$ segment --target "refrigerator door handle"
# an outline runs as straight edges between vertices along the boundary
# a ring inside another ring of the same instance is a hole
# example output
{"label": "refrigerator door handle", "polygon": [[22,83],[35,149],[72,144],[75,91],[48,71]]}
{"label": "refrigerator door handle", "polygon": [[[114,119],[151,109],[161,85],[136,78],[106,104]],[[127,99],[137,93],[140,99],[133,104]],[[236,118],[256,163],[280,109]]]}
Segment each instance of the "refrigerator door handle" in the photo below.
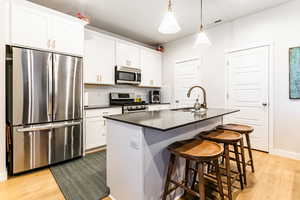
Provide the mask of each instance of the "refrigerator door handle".
{"label": "refrigerator door handle", "polygon": [[79,121],[73,121],[71,122],[54,123],[53,123],[45,125],[39,126],[34,126],[30,127],[22,128],[17,129],[17,132],[26,132],[39,131],[52,129],[59,128],[67,127],[72,126],[80,125],[82,123]]}
{"label": "refrigerator door handle", "polygon": [[52,119],[52,113],[53,115],[52,109],[52,105],[53,101],[52,96],[53,96],[52,92],[53,88],[52,89],[53,85],[52,83],[53,79],[53,69],[52,64],[53,66],[52,61],[52,56],[53,55],[49,56],[49,58],[47,62],[48,74],[48,85],[47,89],[48,101],[48,106],[47,110],[48,116],[51,116],[51,121]]}

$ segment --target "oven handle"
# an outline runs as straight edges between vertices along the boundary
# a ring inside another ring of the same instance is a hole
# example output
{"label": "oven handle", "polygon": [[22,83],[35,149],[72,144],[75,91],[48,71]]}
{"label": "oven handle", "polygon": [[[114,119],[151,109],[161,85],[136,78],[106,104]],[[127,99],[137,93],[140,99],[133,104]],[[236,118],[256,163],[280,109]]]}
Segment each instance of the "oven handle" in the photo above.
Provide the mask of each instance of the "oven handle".
{"label": "oven handle", "polygon": [[71,122],[55,123],[48,124],[46,125],[34,126],[26,128],[21,128],[17,129],[17,132],[28,132],[37,131],[53,129],[57,128],[61,128],[66,127],[73,126],[81,124],[81,122],[79,121],[75,122]]}

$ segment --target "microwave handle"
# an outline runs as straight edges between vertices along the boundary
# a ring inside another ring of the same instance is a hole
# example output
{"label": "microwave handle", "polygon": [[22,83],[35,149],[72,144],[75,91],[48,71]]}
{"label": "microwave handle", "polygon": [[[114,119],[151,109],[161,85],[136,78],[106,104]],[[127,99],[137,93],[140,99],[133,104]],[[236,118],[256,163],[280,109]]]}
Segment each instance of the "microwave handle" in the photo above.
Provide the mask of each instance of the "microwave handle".
{"label": "microwave handle", "polygon": [[137,82],[141,82],[141,73],[136,73],[136,79],[135,77],[136,81]]}

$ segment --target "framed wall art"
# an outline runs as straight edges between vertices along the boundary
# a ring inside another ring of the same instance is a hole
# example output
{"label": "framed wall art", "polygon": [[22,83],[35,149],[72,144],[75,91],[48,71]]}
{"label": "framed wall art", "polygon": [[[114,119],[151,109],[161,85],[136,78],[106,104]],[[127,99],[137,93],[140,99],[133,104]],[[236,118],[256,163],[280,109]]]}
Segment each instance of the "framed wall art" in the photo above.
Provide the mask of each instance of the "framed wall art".
{"label": "framed wall art", "polygon": [[300,99],[300,47],[289,48],[289,87],[289,95],[290,99]]}

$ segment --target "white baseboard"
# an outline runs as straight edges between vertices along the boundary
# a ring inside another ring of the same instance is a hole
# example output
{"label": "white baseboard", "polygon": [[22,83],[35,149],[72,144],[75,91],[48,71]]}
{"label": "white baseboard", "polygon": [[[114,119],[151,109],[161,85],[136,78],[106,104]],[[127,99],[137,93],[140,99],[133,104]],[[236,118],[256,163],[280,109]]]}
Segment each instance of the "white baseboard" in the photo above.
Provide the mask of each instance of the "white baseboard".
{"label": "white baseboard", "polygon": [[280,156],[293,159],[298,160],[300,160],[300,153],[290,152],[285,150],[277,149],[271,149],[269,153],[271,154]]}
{"label": "white baseboard", "polygon": [[7,180],[7,171],[3,171],[5,172],[0,172],[0,182],[3,182]]}

